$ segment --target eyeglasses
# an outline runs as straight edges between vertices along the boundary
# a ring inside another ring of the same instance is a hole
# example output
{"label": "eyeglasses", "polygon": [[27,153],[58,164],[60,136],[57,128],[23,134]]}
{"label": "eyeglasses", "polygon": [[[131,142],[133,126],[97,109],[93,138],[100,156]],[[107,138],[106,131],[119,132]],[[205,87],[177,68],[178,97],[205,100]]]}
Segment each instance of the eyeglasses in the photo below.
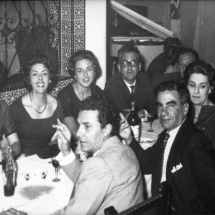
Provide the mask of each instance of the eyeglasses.
{"label": "eyeglasses", "polygon": [[132,67],[137,67],[138,65],[138,61],[136,60],[132,60],[130,61],[124,60],[121,65],[122,65],[123,68],[126,68],[131,66]]}

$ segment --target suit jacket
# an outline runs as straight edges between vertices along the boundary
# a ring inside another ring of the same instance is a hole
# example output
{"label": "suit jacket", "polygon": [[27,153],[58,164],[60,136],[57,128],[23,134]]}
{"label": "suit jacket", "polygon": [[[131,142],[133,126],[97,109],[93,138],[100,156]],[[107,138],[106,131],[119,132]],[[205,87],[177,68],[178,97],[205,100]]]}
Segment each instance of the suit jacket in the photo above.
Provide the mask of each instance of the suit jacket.
{"label": "suit jacket", "polygon": [[113,205],[117,211],[120,212],[142,201],[143,199],[143,189],[141,173],[139,163],[133,151],[128,146],[124,146],[116,136],[115,136],[108,139],[96,153],[93,157],[87,159],[81,167],[77,160],[76,160],[63,168],[70,178],[75,182],[72,196],[69,202],[68,206],[54,213],[61,215],[65,214],[72,215],[91,214],[89,215],[98,214],[104,214],[104,209]]}
{"label": "suit jacket", "polygon": [[[122,77],[120,72],[117,72],[116,74],[107,80],[105,87],[105,92],[110,99],[120,112],[123,112],[123,109],[127,109],[131,108],[131,99],[130,92]],[[139,109],[152,109],[155,114],[156,114],[156,100],[151,84],[151,80],[148,75],[145,74],[141,72],[139,72],[136,79],[135,90],[135,104],[138,110]]]}
{"label": "suit jacket", "polygon": [[[196,128],[192,122],[186,119],[181,126],[175,138],[168,158],[166,175],[168,184],[170,185],[170,200],[171,204],[179,214],[206,214],[215,212],[214,201],[215,203],[215,172],[214,151],[210,142],[204,134]],[[166,131],[163,131],[159,136],[156,144],[144,151],[139,145],[133,141],[130,145],[135,152],[141,165],[144,174],[152,174],[152,196],[157,192],[160,183],[159,172],[160,166],[159,161],[162,145]],[[182,167],[176,170],[180,166]]]}
{"label": "suit jacket", "polygon": [[152,60],[152,61],[149,65],[147,69],[146,74],[150,76],[152,78],[156,75],[162,75],[165,71],[166,70],[165,61],[164,53],[162,53],[160,54]]}

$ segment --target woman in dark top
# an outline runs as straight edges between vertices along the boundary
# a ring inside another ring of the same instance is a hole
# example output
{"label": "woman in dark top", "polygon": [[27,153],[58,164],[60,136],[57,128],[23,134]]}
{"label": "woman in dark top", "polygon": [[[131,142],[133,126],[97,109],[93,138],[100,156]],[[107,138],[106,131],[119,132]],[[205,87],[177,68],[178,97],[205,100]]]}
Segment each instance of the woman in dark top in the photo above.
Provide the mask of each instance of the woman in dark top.
{"label": "woman in dark top", "polygon": [[51,126],[57,123],[57,119],[62,119],[62,109],[60,101],[55,98],[51,95],[47,93],[48,87],[51,91],[50,69],[51,70],[48,59],[44,56],[38,56],[32,60],[29,64],[28,72],[28,80],[26,81],[29,92],[25,95],[17,99],[11,106],[11,110],[17,130],[18,135],[23,149],[23,154],[27,155],[38,154],[39,156],[42,155],[45,149],[49,149],[49,145],[52,137],[56,130]]}
{"label": "woman in dark top", "polygon": [[77,134],[77,124],[76,120],[78,115],[78,106],[81,101],[92,95],[101,94],[103,92],[95,83],[97,79],[101,76],[101,69],[98,61],[94,54],[90,51],[86,50],[79,50],[73,54],[69,60],[68,65],[68,71],[72,78],[74,78],[75,82],[70,84],[60,91],[58,95],[63,107],[63,122],[68,128],[72,134],[74,139],[77,139],[76,132]]}
{"label": "woman in dark top", "polygon": [[191,106],[189,115],[192,120],[195,124],[198,129],[202,130],[212,143],[215,150],[215,107],[214,103],[210,100],[210,96],[213,94],[215,82],[215,70],[211,65],[206,63],[202,61],[198,61],[189,64],[185,70],[184,76],[184,80],[187,85],[190,94]]}

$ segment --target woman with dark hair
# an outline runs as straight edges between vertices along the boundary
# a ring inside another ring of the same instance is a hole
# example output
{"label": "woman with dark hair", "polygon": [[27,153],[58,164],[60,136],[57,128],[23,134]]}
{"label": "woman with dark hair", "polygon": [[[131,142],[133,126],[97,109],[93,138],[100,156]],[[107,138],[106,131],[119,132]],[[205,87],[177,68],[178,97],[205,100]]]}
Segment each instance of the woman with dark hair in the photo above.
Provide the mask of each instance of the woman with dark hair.
{"label": "woman with dark hair", "polygon": [[211,65],[206,63],[202,61],[198,61],[189,64],[186,68],[184,74],[184,81],[186,84],[190,94],[191,105],[190,112],[190,117],[193,121],[198,129],[202,130],[206,135],[212,143],[215,150],[215,105],[210,99],[210,94],[212,94],[214,90],[215,78],[215,70]]}
{"label": "woman with dark hair", "polygon": [[38,56],[29,62],[28,69],[28,73],[26,83],[26,87],[29,92],[25,95],[17,99],[11,106],[11,111],[17,128],[17,132],[23,149],[22,154],[28,155],[37,154],[42,157],[45,150],[49,149],[49,144],[54,133],[56,129],[53,128],[52,125],[57,123],[57,119],[62,118],[62,109],[60,101],[47,93],[48,88],[50,91],[52,82],[51,80],[50,73],[51,68],[48,59],[44,56]]}
{"label": "woman with dark hair", "polygon": [[74,82],[65,87],[58,95],[63,107],[63,122],[68,128],[73,135],[73,139],[77,139],[76,132],[77,134],[77,124],[76,120],[78,115],[78,107],[79,103],[88,97],[94,95],[101,95],[103,92],[95,83],[97,79],[101,76],[101,69],[98,60],[92,52],[88,50],[79,50],[73,54],[69,60],[68,65],[68,71],[71,76],[74,80]]}

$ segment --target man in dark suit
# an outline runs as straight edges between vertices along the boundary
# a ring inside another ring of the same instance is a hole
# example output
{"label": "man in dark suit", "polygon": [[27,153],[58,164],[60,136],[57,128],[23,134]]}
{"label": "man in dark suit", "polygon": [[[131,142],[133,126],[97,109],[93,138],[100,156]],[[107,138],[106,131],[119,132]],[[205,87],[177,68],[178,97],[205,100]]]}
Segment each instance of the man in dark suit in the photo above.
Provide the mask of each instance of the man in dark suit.
{"label": "man in dark suit", "polygon": [[[170,209],[173,214],[215,214],[215,170],[214,153],[212,145],[204,134],[196,128],[194,124],[186,118],[189,106],[189,92],[184,84],[172,81],[171,81],[161,83],[156,89],[157,103],[157,111],[158,117],[162,126],[165,130],[160,134],[156,143],[150,148],[143,150],[139,144],[132,138],[129,132],[130,130],[126,128],[127,120],[121,127],[121,133],[123,133],[123,137],[134,151],[142,167],[143,174],[152,174],[152,184],[151,188],[152,195],[157,194],[160,182],[167,181],[170,187]],[[168,132],[169,138],[165,147],[164,146],[164,140]],[[125,135],[126,131],[128,131],[127,135]],[[164,151],[163,156],[162,151]]]}
{"label": "man in dark suit", "polygon": [[120,112],[123,112],[124,109],[131,109],[131,102],[133,98],[131,95],[132,94],[132,90],[131,86],[135,87],[134,88],[134,92],[135,105],[137,109],[142,109],[153,108],[156,113],[155,104],[156,100],[151,86],[151,81],[148,75],[147,75],[142,72],[140,72],[141,68],[140,53],[137,47],[133,43],[131,40],[123,45],[121,49],[119,49],[118,54],[119,61],[117,66],[119,72],[118,72],[106,81],[105,91],[107,95]]}

